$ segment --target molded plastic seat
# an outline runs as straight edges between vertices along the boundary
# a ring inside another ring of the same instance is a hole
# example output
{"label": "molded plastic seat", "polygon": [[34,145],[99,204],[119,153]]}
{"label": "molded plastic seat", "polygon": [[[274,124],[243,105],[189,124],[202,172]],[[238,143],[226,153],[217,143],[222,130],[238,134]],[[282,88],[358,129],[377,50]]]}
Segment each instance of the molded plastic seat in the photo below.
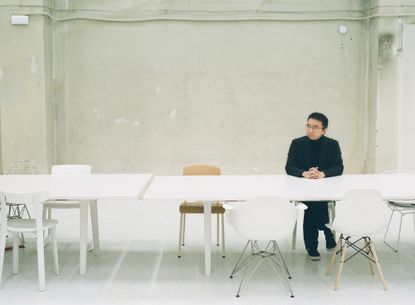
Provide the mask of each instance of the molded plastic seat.
{"label": "molded plastic seat", "polygon": [[[336,255],[340,253],[340,263],[335,282],[334,290],[338,290],[341,274],[343,269],[344,263],[354,256],[355,254],[347,258],[347,250],[351,248],[368,259],[369,266],[371,274],[374,274],[372,263],[376,265],[383,286],[385,290],[387,289],[383,274],[375,248],[371,236],[385,229],[386,225],[386,221],[383,202],[380,192],[377,190],[349,190],[337,205],[337,210],[336,217],[332,225],[326,225],[326,226],[339,232],[340,234],[335,250],[330,260],[326,274],[330,275]],[[358,246],[359,242],[363,243],[363,246]],[[354,241],[351,241],[352,237]]]}
{"label": "molded plastic seat", "polygon": [[[243,251],[230,276],[231,279],[239,270],[245,270],[237,292],[236,297],[240,297],[240,292],[246,281],[249,280],[263,261],[267,261],[272,269],[278,277],[282,279],[285,286],[290,293],[292,298],[294,297],[289,280],[291,276],[282,254],[276,241],[286,238],[291,234],[297,218],[297,208],[303,209],[307,208],[303,203],[297,207],[292,203],[285,199],[277,197],[258,197],[239,204],[225,204],[224,206],[227,211],[227,219],[229,223],[241,237],[248,240]],[[260,242],[265,241],[265,248],[261,248]]]}

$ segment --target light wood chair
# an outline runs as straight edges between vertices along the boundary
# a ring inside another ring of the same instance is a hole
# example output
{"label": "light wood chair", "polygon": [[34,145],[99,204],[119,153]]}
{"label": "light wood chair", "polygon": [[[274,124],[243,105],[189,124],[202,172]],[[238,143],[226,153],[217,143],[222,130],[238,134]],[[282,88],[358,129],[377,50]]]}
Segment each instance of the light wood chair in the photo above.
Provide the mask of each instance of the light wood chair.
{"label": "light wood chair", "polygon": [[[182,252],[182,246],[184,246],[185,234],[186,214],[204,214],[204,208],[202,202],[193,202],[185,201],[179,206],[180,218],[179,240],[178,249],[178,256],[180,259]],[[212,214],[217,214],[217,246],[219,246],[219,236],[221,230],[222,244],[222,257],[225,257],[225,244],[224,221],[224,216],[225,210],[221,203],[217,202],[212,204]],[[215,166],[209,165],[192,165],[186,166],[183,170],[183,175],[187,176],[196,175],[221,175],[220,168]]]}

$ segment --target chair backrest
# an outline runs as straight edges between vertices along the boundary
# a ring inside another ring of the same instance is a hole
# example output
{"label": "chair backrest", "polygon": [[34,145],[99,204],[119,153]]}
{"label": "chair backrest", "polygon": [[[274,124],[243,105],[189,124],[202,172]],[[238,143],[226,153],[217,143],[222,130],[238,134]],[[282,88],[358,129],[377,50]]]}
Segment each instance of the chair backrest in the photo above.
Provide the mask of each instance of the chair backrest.
{"label": "chair backrest", "polygon": [[257,240],[276,240],[285,238],[291,234],[297,218],[297,210],[294,205],[288,200],[277,197],[257,197],[248,200],[238,206],[234,205],[235,208],[230,209],[226,211],[229,223],[236,231],[240,236],[246,239]]}
{"label": "chair backrest", "polygon": [[190,165],[183,168],[183,175],[191,176],[192,175],[220,175],[221,173],[220,168],[216,166],[208,165]]}
{"label": "chair backrest", "polygon": [[359,237],[366,236],[370,236],[379,232],[386,228],[387,220],[385,214],[385,207],[379,190],[349,190],[344,196],[342,200],[336,205],[336,216],[332,225],[335,230],[345,235]]}
{"label": "chair backrest", "polygon": [[0,208],[2,224],[3,220],[7,218],[7,204],[33,204],[35,207],[35,213],[36,223],[40,222],[40,229],[41,225],[43,216],[43,204],[49,196],[49,190],[44,190],[40,191],[26,193],[14,193],[4,192],[0,191],[1,210]]}
{"label": "chair backrest", "polygon": [[39,174],[40,170],[37,162],[32,160],[17,160],[19,161],[15,161],[13,165],[8,169],[6,174],[9,175],[32,175]]}
{"label": "chair backrest", "polygon": [[87,174],[91,174],[92,170],[90,165],[69,164],[64,164],[66,165],[53,165],[51,170],[51,174],[54,175],[72,175]]}
{"label": "chair backrest", "polygon": [[[413,200],[387,200],[387,203],[392,206],[408,209],[415,209],[415,199],[411,199]],[[415,174],[415,171],[411,170],[390,170],[382,173],[383,174]]]}

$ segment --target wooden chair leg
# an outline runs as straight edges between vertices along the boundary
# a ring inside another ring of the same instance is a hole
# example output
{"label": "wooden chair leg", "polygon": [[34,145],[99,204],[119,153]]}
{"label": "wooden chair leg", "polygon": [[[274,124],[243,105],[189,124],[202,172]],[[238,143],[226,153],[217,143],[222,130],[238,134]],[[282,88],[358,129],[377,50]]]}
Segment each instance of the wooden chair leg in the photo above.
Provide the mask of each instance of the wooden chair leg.
{"label": "wooden chair leg", "polygon": [[341,235],[338,240],[336,244],[336,246],[332,254],[326,271],[326,275],[330,275],[332,270],[333,265],[335,260],[336,254],[337,256],[337,250],[338,252],[340,248],[341,250],[341,247],[342,235]]}
{"label": "wooden chair leg", "polygon": [[346,257],[348,246],[349,248],[349,241],[347,237],[344,245],[343,250],[343,251],[341,256],[339,268],[337,273],[336,278],[334,289],[335,290],[337,290],[339,286],[341,274],[343,269]]}
{"label": "wooden chair leg", "polygon": [[185,238],[186,222],[186,215],[187,214],[183,213],[183,221],[182,236],[182,246],[186,245],[185,244]]}
{"label": "wooden chair leg", "polygon": [[387,290],[387,288],[384,277],[380,264],[378,258],[377,253],[376,253],[373,241],[369,240],[369,246],[375,261],[375,263],[377,267],[382,284],[384,288],[384,290]]}
{"label": "wooden chair leg", "polygon": [[368,257],[368,262],[371,275],[374,275],[374,271],[371,259],[370,258],[371,253],[369,243],[367,239],[368,238],[364,238],[365,243],[365,247],[366,251],[365,251]]}
{"label": "wooden chair leg", "polygon": [[182,243],[183,231],[182,233],[183,227],[183,222],[184,214],[182,213],[180,213],[180,219],[179,234],[178,251],[178,256],[180,259],[181,255],[181,251]]}
{"label": "wooden chair leg", "polygon": [[217,242],[216,246],[219,246],[219,239],[220,231],[220,227],[219,223],[220,225],[220,221],[219,217],[220,219],[220,215],[218,212],[217,217]]}

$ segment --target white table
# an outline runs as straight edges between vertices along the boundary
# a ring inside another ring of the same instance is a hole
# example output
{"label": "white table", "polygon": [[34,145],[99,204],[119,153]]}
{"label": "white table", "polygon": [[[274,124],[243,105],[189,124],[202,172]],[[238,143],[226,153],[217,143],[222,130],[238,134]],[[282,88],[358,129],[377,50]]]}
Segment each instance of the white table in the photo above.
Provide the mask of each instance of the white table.
{"label": "white table", "polygon": [[336,201],[341,199],[347,190],[354,189],[379,189],[384,199],[415,199],[415,174],[389,174],[387,175],[347,175],[317,180],[311,180],[283,175],[271,175],[205,176],[156,176],[144,195],[142,199],[162,199],[195,200],[203,201],[204,207],[204,232],[205,254],[205,273],[208,277],[211,273],[211,206],[213,201],[236,200],[244,200],[258,196],[277,196],[296,201]]}
{"label": "white table", "polygon": [[80,199],[80,274],[86,274],[87,252],[88,200],[109,199],[119,200],[128,199],[141,199],[143,194],[149,185],[153,177],[153,174],[90,174],[86,175],[0,175],[0,192],[29,192],[43,190],[50,190],[50,199]]}

